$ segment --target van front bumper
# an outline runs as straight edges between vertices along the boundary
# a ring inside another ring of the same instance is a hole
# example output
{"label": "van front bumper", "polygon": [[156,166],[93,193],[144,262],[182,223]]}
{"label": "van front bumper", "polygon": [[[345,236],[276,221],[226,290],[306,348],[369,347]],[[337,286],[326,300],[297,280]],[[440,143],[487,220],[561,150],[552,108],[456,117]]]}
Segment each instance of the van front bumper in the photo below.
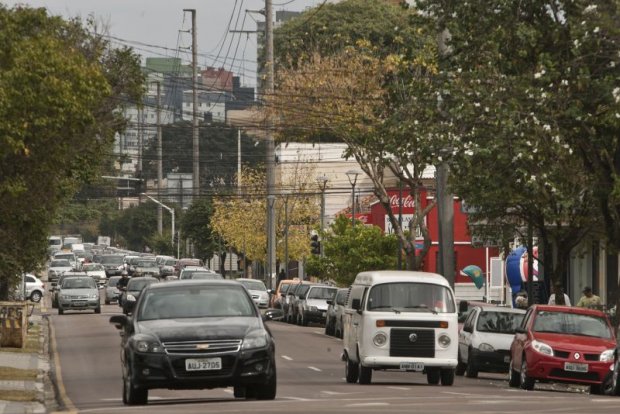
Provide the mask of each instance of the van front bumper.
{"label": "van front bumper", "polygon": [[382,369],[394,369],[401,370],[401,364],[416,363],[422,363],[426,367],[456,368],[458,362],[456,358],[410,358],[382,356],[370,356],[366,357],[362,357],[362,365],[366,367]]}

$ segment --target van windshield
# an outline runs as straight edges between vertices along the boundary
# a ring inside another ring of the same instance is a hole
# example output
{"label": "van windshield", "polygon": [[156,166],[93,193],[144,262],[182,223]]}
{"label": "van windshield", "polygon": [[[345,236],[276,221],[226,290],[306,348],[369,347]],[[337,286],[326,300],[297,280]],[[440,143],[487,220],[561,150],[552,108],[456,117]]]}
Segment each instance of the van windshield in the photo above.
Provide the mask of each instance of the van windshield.
{"label": "van windshield", "polygon": [[396,283],[388,283],[375,285],[370,291],[368,298],[367,307],[368,311],[403,312],[422,312],[445,313],[455,313],[456,311],[453,296],[448,288],[440,285],[424,283],[406,282],[398,282]]}

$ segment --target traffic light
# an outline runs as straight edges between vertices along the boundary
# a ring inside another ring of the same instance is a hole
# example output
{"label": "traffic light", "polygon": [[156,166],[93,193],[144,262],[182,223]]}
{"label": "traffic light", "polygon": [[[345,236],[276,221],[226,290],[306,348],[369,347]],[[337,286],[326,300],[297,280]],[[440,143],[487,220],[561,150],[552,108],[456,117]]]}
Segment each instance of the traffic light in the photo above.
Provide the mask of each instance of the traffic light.
{"label": "traffic light", "polygon": [[319,236],[316,234],[315,234],[311,236],[311,244],[310,242],[311,249],[311,253],[317,255],[321,254],[320,253],[320,245]]}

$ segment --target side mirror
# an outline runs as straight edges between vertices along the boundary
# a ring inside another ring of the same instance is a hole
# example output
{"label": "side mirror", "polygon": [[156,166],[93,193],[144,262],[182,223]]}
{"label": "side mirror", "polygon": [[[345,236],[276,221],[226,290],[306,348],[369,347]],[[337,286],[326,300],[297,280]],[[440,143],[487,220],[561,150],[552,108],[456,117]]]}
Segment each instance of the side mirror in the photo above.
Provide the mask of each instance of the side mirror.
{"label": "side mirror", "polygon": [[128,320],[127,316],[123,315],[115,315],[111,317],[110,318],[109,323],[113,324],[118,330],[122,329],[127,325],[128,321]]}
{"label": "side mirror", "polygon": [[353,299],[352,302],[352,309],[356,310],[360,310],[361,308],[361,300],[359,299]]}
{"label": "side mirror", "polygon": [[267,309],[263,315],[263,319],[264,321],[275,320],[282,320],[284,316],[284,312],[280,309],[270,308],[272,309]]}

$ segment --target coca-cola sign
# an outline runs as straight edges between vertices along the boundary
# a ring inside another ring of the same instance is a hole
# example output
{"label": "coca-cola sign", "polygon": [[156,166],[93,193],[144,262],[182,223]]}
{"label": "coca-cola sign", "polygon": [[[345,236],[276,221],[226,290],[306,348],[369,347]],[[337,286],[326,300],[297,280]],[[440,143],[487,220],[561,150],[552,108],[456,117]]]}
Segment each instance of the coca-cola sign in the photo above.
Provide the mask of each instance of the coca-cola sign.
{"label": "coca-cola sign", "polygon": [[[406,209],[413,209],[415,208],[415,204],[414,199],[411,195],[407,195],[406,197],[402,198],[402,207]],[[399,203],[400,199],[398,195],[395,194],[390,196],[390,204],[393,210],[395,208],[399,208]]]}

